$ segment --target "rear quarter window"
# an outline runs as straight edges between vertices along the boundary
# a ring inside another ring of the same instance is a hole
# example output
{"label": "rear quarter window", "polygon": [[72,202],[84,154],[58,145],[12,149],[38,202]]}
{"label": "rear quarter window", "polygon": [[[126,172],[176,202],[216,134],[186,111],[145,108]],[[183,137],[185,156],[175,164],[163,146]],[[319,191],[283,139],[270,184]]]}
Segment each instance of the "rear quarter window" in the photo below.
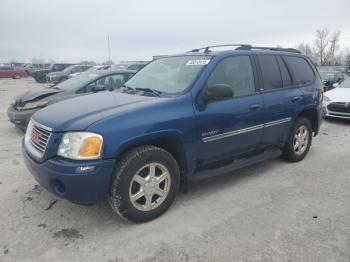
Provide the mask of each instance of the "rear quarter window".
{"label": "rear quarter window", "polygon": [[309,84],[313,82],[315,78],[315,75],[310,65],[304,58],[300,57],[285,56],[285,61],[286,59],[287,64],[291,71],[293,75],[294,79],[296,85],[305,85]]}

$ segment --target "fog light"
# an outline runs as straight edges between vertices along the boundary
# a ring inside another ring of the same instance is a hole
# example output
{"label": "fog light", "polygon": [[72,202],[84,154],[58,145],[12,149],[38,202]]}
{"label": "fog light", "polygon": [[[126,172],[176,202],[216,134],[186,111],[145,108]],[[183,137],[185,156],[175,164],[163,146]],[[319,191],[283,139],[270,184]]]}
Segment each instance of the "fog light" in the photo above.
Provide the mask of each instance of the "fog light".
{"label": "fog light", "polygon": [[53,187],[54,191],[56,194],[61,195],[65,194],[66,190],[66,188],[64,184],[60,180],[56,179],[53,182]]}

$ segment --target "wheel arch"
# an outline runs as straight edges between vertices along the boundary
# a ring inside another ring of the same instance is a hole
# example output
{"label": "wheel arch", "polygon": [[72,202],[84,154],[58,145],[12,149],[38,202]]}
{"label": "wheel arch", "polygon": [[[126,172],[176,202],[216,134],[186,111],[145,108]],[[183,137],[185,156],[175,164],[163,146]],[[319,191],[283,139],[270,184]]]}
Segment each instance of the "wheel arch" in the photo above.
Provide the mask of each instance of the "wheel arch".
{"label": "wheel arch", "polygon": [[316,136],[317,132],[318,133],[319,126],[319,122],[318,111],[316,108],[310,107],[311,108],[306,108],[301,111],[297,116],[297,118],[299,117],[303,117],[307,118],[310,122],[312,127],[312,130]]}
{"label": "wheel arch", "polygon": [[124,155],[128,151],[134,148],[141,146],[149,145],[158,147],[163,149],[169,152],[174,158],[177,162],[179,166],[180,172],[182,177],[187,174],[189,165],[188,164],[188,156],[186,153],[184,140],[180,135],[173,132],[167,132],[155,135],[153,134],[140,137],[130,140],[126,142],[121,145],[116,153],[117,159]]}

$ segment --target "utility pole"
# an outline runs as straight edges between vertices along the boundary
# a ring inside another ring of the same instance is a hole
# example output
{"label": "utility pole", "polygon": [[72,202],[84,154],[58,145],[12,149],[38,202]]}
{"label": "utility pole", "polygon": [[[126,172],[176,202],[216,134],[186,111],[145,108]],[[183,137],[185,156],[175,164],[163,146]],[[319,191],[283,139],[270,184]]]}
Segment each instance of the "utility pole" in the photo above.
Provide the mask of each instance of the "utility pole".
{"label": "utility pole", "polygon": [[108,55],[108,60],[106,60],[110,62],[111,61],[110,52],[110,47],[109,38],[109,34],[107,37],[107,41]]}

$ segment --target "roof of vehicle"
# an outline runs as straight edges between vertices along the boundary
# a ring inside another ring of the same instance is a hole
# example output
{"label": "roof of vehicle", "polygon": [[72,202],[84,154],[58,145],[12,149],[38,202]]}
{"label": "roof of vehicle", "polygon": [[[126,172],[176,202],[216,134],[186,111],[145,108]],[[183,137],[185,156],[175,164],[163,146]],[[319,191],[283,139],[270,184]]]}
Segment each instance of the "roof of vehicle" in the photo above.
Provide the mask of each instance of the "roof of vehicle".
{"label": "roof of vehicle", "polygon": [[[251,52],[261,54],[284,54],[303,55],[299,50],[292,48],[270,47],[258,47],[246,44],[226,44],[224,45],[220,45],[210,46],[194,49],[188,52],[178,55],[196,55],[200,56],[207,55],[216,55],[223,54],[238,53],[245,52],[243,53]],[[224,47],[228,49],[222,50],[211,50],[217,48],[222,48]],[[163,56],[166,57],[168,56]]]}
{"label": "roof of vehicle", "polygon": [[136,64],[147,64],[151,61],[121,61],[117,64],[125,64],[129,65]]}
{"label": "roof of vehicle", "polygon": [[137,72],[136,70],[129,70],[123,69],[113,70],[109,68],[107,69],[101,70],[97,70],[89,72],[91,74],[106,75],[111,74],[124,73],[128,73],[133,74]]}

